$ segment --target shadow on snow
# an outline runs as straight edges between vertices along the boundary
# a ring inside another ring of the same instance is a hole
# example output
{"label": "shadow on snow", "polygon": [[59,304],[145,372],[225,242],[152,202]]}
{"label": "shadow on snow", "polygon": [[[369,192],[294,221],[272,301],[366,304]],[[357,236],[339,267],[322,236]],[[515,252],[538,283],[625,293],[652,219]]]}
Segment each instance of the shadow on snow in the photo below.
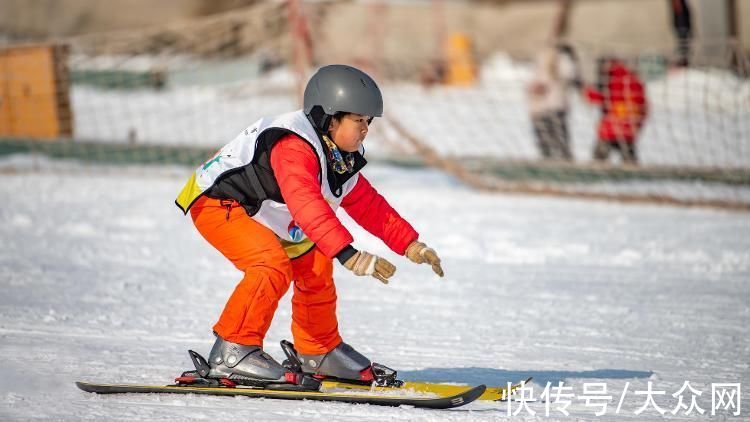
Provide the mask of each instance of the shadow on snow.
{"label": "shadow on snow", "polygon": [[471,368],[427,368],[422,370],[406,371],[398,371],[399,378],[415,381],[434,382],[463,383],[472,385],[483,384],[494,386],[504,385],[508,382],[514,383],[532,376],[534,384],[544,385],[549,382],[556,386],[559,381],[571,379],[622,379],[647,378],[652,375],[653,371],[638,371],[618,369],[602,369],[586,371],[543,371],[539,370],[517,371],[473,367]]}

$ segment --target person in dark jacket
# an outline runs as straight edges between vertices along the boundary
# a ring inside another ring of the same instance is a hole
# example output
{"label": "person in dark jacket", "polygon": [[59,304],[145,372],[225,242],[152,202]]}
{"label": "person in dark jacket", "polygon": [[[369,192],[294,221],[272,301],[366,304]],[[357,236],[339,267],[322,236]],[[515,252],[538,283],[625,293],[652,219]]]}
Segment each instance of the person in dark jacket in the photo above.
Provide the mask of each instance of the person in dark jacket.
{"label": "person in dark jacket", "polygon": [[678,42],[677,49],[677,58],[676,65],[684,67],[689,65],[690,61],[692,34],[692,22],[690,10],[686,0],[669,0],[671,6],[673,21],[673,25]]}

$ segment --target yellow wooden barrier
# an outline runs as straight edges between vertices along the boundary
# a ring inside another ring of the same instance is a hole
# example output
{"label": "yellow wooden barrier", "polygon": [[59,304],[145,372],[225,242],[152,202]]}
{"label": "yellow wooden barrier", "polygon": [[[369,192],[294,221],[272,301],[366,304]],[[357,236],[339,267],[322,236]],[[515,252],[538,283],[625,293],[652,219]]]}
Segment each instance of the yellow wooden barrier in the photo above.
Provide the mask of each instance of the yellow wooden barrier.
{"label": "yellow wooden barrier", "polygon": [[73,137],[73,125],[69,94],[69,81],[67,67],[67,48],[59,45],[27,45],[0,49],[0,136],[24,138],[51,139]]}

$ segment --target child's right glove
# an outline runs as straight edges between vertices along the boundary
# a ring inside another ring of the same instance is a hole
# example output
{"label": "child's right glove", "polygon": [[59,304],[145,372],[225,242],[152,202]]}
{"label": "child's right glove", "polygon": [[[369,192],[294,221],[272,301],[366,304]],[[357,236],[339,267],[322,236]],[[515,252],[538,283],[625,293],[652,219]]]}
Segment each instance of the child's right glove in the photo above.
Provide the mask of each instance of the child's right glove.
{"label": "child's right glove", "polygon": [[356,275],[361,276],[370,275],[387,285],[388,279],[393,276],[396,270],[395,266],[385,259],[364,251],[358,251],[342,265],[346,268],[351,271]]}

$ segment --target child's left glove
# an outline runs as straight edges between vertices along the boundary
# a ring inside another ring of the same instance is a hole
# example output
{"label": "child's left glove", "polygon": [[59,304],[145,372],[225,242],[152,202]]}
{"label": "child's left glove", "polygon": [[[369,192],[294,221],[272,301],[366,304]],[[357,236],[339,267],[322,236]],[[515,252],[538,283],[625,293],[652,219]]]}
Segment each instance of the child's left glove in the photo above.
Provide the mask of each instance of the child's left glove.
{"label": "child's left glove", "polygon": [[430,265],[435,273],[443,278],[444,274],[441,264],[441,261],[434,249],[427,247],[427,245],[421,242],[414,240],[407,248],[404,255],[410,260],[418,264],[426,263]]}
{"label": "child's left glove", "polygon": [[395,266],[385,259],[364,251],[358,251],[342,265],[346,268],[358,276],[369,275],[388,285],[389,278],[393,276],[396,270]]}

